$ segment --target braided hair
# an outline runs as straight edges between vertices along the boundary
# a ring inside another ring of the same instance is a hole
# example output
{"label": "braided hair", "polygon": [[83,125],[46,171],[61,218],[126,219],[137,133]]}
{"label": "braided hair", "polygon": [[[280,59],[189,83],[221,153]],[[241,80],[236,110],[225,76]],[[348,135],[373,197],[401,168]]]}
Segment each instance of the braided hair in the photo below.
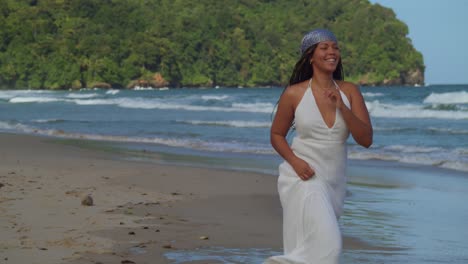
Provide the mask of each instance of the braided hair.
{"label": "braided hair", "polygon": [[[286,85],[281,94],[280,98],[286,90],[288,86],[290,86],[304,81],[309,79],[313,77],[313,68],[310,62],[310,59],[318,45],[318,43],[311,46],[307,49],[305,51],[301,56],[299,60],[296,64],[290,78],[288,85]],[[344,80],[344,76],[342,63],[340,57],[337,67],[333,73],[333,80]],[[275,114],[277,107],[279,103],[279,98],[272,112],[271,118],[273,119],[273,115]],[[291,127],[294,131],[294,120],[291,125]]]}

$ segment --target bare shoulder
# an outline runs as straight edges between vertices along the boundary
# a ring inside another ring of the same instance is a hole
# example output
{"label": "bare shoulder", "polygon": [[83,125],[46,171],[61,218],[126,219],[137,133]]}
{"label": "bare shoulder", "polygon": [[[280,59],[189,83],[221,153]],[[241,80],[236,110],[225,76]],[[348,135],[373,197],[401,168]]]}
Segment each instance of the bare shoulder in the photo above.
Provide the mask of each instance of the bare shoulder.
{"label": "bare shoulder", "polygon": [[346,94],[350,93],[348,94],[357,93],[355,92],[360,93],[359,87],[355,84],[351,82],[343,81],[337,81],[337,83],[342,91],[346,93]]}
{"label": "bare shoulder", "polygon": [[285,100],[286,101],[293,106],[294,110],[296,108],[303,96],[307,88],[308,81],[304,81],[293,85],[288,86],[281,97],[281,100]]}
{"label": "bare shoulder", "polygon": [[362,97],[359,87],[355,84],[351,82],[343,81],[337,81],[337,83],[340,88],[350,100],[351,102],[354,96],[354,98],[358,97]]}

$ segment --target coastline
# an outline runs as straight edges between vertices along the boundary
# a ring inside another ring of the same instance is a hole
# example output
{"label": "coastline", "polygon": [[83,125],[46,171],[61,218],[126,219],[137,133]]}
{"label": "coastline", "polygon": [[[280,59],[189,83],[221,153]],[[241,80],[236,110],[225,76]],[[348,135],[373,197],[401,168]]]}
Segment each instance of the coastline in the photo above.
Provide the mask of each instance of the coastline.
{"label": "coastline", "polygon": [[[2,238],[0,245],[0,263],[122,263],[126,260],[136,263],[225,263],[215,259],[202,261],[192,257],[189,261],[181,255],[185,252],[201,252],[208,249],[220,249],[221,254],[231,254],[226,249],[261,250],[259,258],[267,254],[280,252],[282,243],[281,226],[281,209],[276,190],[276,177],[267,174],[196,166],[158,163],[158,155],[149,156],[156,162],[149,161],[148,157],[132,159],[117,150],[69,144],[62,139],[24,135],[0,134],[2,166],[0,166],[0,231]],[[394,198],[394,191],[407,190],[411,184],[420,186],[418,181],[431,170],[415,166],[417,173],[405,175],[405,166],[382,173],[382,169],[369,169],[366,162],[352,161],[352,172],[355,176],[350,179],[351,194],[348,206],[351,217],[344,216],[344,248],[346,252],[357,252],[362,255],[354,263],[377,263],[371,257],[358,252],[375,252],[384,256],[390,252],[398,255],[408,251],[407,246],[381,243],[364,239],[365,234],[354,228],[361,223],[366,224],[376,216],[361,218],[365,210],[372,212],[371,208],[356,210],[355,200],[362,199],[361,189],[373,185],[371,190]],[[395,221],[401,214],[400,205],[388,208],[388,217]],[[80,199],[89,193],[94,199],[94,206],[83,206]],[[379,180],[368,175],[377,173],[382,174]],[[376,196],[369,196],[366,201],[375,202]],[[422,185],[438,184],[435,179]],[[412,200],[417,203],[419,198],[415,193]],[[459,177],[465,182],[467,177]],[[182,261],[175,261],[180,256]]]}

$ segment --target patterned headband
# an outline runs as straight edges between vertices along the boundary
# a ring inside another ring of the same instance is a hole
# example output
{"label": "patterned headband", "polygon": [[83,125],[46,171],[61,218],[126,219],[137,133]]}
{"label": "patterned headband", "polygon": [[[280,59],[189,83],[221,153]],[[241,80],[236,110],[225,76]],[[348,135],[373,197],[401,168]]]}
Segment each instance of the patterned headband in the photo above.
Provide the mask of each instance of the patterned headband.
{"label": "patterned headband", "polygon": [[303,37],[301,45],[301,54],[305,54],[303,53],[310,47],[318,43],[326,41],[333,41],[337,43],[338,43],[337,39],[334,34],[330,31],[325,29],[317,29],[309,32]]}

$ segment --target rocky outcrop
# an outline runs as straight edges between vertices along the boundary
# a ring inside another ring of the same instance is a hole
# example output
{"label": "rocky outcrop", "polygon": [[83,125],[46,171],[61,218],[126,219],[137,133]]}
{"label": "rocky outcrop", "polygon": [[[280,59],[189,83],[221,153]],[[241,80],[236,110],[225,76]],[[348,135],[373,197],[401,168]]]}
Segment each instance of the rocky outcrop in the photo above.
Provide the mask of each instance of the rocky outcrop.
{"label": "rocky outcrop", "polygon": [[112,85],[108,83],[104,82],[94,82],[92,83],[91,83],[89,87],[92,88],[111,89],[112,87]]}
{"label": "rocky outcrop", "polygon": [[410,71],[401,75],[402,83],[404,84],[416,86],[414,85],[424,85],[424,73],[419,69],[415,69],[417,70]]}
{"label": "rocky outcrop", "polygon": [[382,81],[371,81],[370,74],[366,74],[361,77],[357,82],[357,84],[367,86],[420,86],[424,85],[424,76],[423,71],[419,69],[414,69],[416,70],[411,70],[407,72],[402,72],[398,78],[390,79],[385,79]]}
{"label": "rocky outcrop", "polygon": [[153,75],[151,79],[147,80],[148,79],[140,79],[131,81],[127,86],[128,89],[133,89],[137,87],[154,88],[158,88],[167,87],[170,83],[164,79],[162,75],[158,72]]}
{"label": "rocky outcrop", "polygon": [[418,69],[410,71],[400,73],[400,77],[396,79],[385,79],[382,84],[386,86],[403,85],[413,86],[424,85],[424,77],[422,71]]}

